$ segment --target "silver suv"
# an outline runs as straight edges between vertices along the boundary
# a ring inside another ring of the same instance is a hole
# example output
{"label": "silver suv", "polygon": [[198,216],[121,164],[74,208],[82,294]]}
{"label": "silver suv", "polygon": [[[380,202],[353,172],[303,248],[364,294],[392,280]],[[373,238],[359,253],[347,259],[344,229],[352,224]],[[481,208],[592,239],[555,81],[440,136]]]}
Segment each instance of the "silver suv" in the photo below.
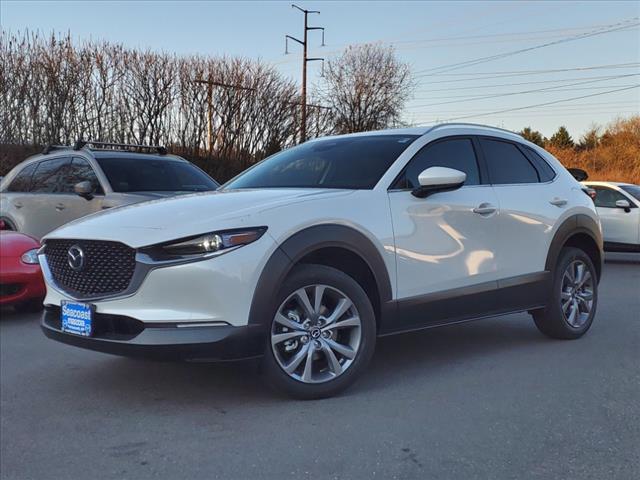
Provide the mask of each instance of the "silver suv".
{"label": "silver suv", "polygon": [[106,209],[179,194],[215,190],[220,185],[197,167],[181,157],[168,155],[164,147],[146,146],[78,141],[73,147],[47,146],[41,154],[33,156],[12,169],[0,184],[0,218],[6,229],[19,231],[40,238],[63,224],[92,213]]}

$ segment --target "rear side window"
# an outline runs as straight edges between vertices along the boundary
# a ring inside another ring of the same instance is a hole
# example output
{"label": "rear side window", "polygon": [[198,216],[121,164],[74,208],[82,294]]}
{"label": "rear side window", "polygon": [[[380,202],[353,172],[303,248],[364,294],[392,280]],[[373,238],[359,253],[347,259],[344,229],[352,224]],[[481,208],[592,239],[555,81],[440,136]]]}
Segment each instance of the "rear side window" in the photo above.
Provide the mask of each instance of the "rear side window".
{"label": "rear side window", "polygon": [[552,180],[555,178],[556,174],[552,167],[550,166],[544,158],[534,150],[528,147],[523,147],[526,152],[538,171],[540,178],[540,182],[547,182]]}
{"label": "rear side window", "polygon": [[64,177],[67,168],[70,162],[70,158],[58,158],[56,159],[46,160],[39,163],[32,178],[32,182],[31,191],[38,193],[60,193],[64,191]]}
{"label": "rear side window", "polygon": [[406,167],[404,172],[392,187],[396,189],[414,189],[419,186],[418,179],[419,174],[426,169],[435,166],[451,168],[464,172],[467,176],[465,185],[478,185],[480,182],[480,177],[478,165],[473,145],[472,140],[468,138],[456,138],[452,139],[443,140],[428,144],[413,157]]}
{"label": "rear side window", "polygon": [[16,175],[7,189],[8,192],[30,192],[31,182],[32,176],[37,164],[33,163],[25,167]]}
{"label": "rear side window", "polygon": [[596,197],[594,201],[596,207],[607,208],[616,208],[616,201],[621,200],[627,200],[624,195],[612,189],[594,186],[596,193]]}
{"label": "rear side window", "polygon": [[85,181],[89,181],[92,185],[94,194],[102,194],[104,193],[94,172],[90,164],[85,159],[76,157],[72,160],[71,164],[67,166],[62,175],[61,191],[67,193],[73,193],[76,184]]}
{"label": "rear side window", "polygon": [[538,183],[539,179],[537,171],[525,155],[521,152],[517,146],[511,143],[503,141],[484,138],[480,138],[480,141],[489,172],[490,179],[492,184],[511,184]]}

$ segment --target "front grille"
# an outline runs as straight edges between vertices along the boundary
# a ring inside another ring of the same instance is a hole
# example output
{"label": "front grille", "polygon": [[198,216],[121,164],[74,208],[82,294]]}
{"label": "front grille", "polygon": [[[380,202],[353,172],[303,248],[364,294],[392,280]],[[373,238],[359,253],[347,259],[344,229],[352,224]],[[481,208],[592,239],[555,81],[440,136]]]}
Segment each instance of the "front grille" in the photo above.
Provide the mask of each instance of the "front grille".
{"label": "front grille", "polygon": [[[129,286],[135,269],[135,250],[119,242],[86,240],[48,240],[45,244],[44,251],[48,265],[54,280],[59,287],[77,296],[99,296],[116,294],[126,290]],[[69,249],[75,246],[79,247],[84,255],[84,266],[76,271],[69,265]]]}

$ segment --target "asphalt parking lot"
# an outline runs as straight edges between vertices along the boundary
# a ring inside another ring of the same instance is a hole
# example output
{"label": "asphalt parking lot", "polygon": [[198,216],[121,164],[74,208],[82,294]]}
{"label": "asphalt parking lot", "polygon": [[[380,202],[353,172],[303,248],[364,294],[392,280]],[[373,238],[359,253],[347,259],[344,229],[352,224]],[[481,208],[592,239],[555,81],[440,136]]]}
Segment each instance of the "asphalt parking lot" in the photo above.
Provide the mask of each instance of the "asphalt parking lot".
{"label": "asphalt parking lot", "polygon": [[119,358],[57,344],[40,334],[37,315],[20,316],[3,310],[0,325],[0,478],[5,479],[208,478],[234,479],[273,478],[374,478],[467,479],[480,478],[640,479],[640,257],[615,254],[605,266],[597,318],[589,334],[577,341],[554,341],[541,337],[527,314],[519,314],[381,340],[368,374],[340,398],[309,402],[293,401],[277,396],[262,384],[252,364],[172,364]]}

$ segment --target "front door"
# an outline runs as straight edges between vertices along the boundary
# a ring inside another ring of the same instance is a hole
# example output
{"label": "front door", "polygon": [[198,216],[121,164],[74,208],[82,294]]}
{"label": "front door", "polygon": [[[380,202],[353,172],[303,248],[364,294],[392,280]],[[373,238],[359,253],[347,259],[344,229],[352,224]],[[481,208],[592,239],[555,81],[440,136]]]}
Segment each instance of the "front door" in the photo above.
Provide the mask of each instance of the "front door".
{"label": "front door", "polygon": [[[449,319],[472,314],[474,309],[473,303],[464,304],[454,299],[496,289],[497,265],[495,246],[498,242],[497,223],[498,203],[494,189],[483,181],[478,164],[472,139],[467,137],[448,137],[428,144],[412,159],[389,191],[389,197],[394,231],[397,266],[397,298],[402,311],[399,320],[407,328],[439,323],[445,318]],[[431,166],[443,166],[463,171],[468,176],[464,186],[454,191],[435,193],[423,199],[412,195],[411,190],[418,187],[418,174]],[[448,301],[453,302],[443,311],[430,310],[426,304],[446,306]]]}
{"label": "front door", "polygon": [[[633,245],[638,243],[638,224],[640,216],[640,210],[634,203],[621,193],[613,189],[602,186],[590,186],[596,190],[596,197],[594,201],[601,220],[604,239],[606,243],[629,244]],[[630,206],[629,210],[615,206],[618,200],[626,200]]]}

